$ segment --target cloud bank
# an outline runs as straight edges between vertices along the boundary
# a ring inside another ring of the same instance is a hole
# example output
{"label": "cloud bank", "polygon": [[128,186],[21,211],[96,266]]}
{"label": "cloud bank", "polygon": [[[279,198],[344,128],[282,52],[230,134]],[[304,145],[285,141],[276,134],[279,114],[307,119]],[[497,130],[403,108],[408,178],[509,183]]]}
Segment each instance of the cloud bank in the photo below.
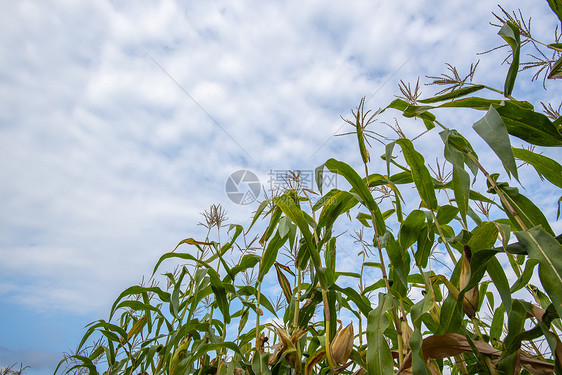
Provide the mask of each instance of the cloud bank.
{"label": "cloud bank", "polygon": [[[480,57],[474,55],[501,43],[490,25],[493,3],[454,1],[354,1],[350,2],[298,1],[261,2],[252,0],[234,2],[122,1],[73,2],[75,1],[5,2],[0,20],[0,102],[4,105],[0,115],[0,200],[0,300],[10,306],[23,306],[45,313],[54,311],[103,315],[118,292],[148,274],[159,255],[172,249],[180,239],[202,233],[199,212],[220,201],[228,208],[233,222],[245,222],[251,209],[230,204],[223,188],[231,172],[244,168],[255,171],[263,182],[271,169],[313,169],[331,156],[354,163],[359,161],[354,142],[332,136],[346,129],[340,115],[347,116],[363,96],[368,97],[368,106],[375,109],[393,100],[399,80],[415,81],[418,76],[439,74],[447,61],[463,70]],[[553,20],[546,4],[529,1],[510,2],[506,9],[520,8],[533,19],[538,36],[550,41]],[[500,53],[483,56],[477,78],[501,87],[505,68],[497,68],[504,56]],[[560,91],[537,92],[537,86],[522,85],[520,94],[560,101]],[[418,141],[416,148],[430,150],[432,139]],[[403,126],[409,134],[418,134],[420,124]],[[467,127],[478,117],[455,118]],[[556,198],[547,186],[540,192],[550,200]]]}

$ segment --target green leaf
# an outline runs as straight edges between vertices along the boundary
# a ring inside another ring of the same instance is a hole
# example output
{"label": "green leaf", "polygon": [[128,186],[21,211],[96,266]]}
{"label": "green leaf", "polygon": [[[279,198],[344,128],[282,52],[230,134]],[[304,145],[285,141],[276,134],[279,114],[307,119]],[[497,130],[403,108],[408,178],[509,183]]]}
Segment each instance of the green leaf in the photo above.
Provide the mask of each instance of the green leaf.
{"label": "green leaf", "polygon": [[[503,191],[506,198],[509,203],[516,212],[527,228],[531,228],[540,225],[548,232],[553,235],[555,235],[551,228],[548,221],[541,210],[530,200],[519,192],[518,188],[512,188],[499,183],[498,188]],[[506,207],[504,207],[507,214],[513,224],[516,228],[521,229],[520,224]]]}
{"label": "green leaf", "polygon": [[457,333],[461,330],[463,317],[462,312],[462,304],[462,298],[459,302],[449,293],[442,305],[440,315],[440,320],[438,329],[435,333],[439,334],[450,333]]}
{"label": "green leaf", "polygon": [[[239,288],[236,292],[237,296],[241,297],[242,296],[253,296],[258,297],[258,290],[253,286],[247,285]],[[267,297],[263,294],[259,292],[260,298],[260,304],[275,315],[276,315],[276,311],[271,303]],[[255,311],[255,306],[256,305],[252,304],[248,306],[251,306]]]}
{"label": "green leaf", "polygon": [[501,117],[491,104],[485,116],[474,124],[473,128],[486,142],[492,149],[500,159],[505,169],[509,175],[513,174],[518,181],[517,168],[511,147],[508,133]]}
{"label": "green leaf", "polygon": [[419,102],[424,103],[434,103],[457,98],[473,93],[482,89],[486,86],[483,85],[474,85],[458,89],[448,93],[419,101]]}
{"label": "green leaf", "polygon": [[370,312],[368,316],[367,331],[367,353],[366,357],[368,370],[369,374],[394,374],[394,365],[392,355],[384,334],[389,325],[389,321],[385,313],[392,307],[392,296],[380,293],[378,307]]}
{"label": "green leaf", "polygon": [[283,212],[277,207],[275,207],[272,212],[270,216],[270,220],[267,228],[260,240],[260,244],[264,245],[263,244],[268,241],[276,230],[279,222],[281,218]]}
{"label": "green leaf", "polygon": [[512,48],[512,60],[506,79],[504,87],[504,95],[509,97],[512,93],[516,78],[517,74],[519,70],[519,62],[521,45],[520,40],[520,31],[519,27],[515,24],[508,21],[501,28],[498,33]]}
{"label": "green leaf", "polygon": [[287,216],[283,216],[279,221],[278,228],[279,234],[281,238],[283,238],[288,234],[290,229],[291,221]]}
{"label": "green leaf", "polygon": [[[79,355],[74,355],[60,362],[59,365],[64,361],[66,361],[70,359],[73,359],[81,361],[81,364],[73,366],[72,368],[68,369],[67,368],[67,373],[73,373],[73,370],[81,367],[85,368],[89,370],[88,374],[91,375],[97,375],[99,374],[94,363],[87,357]],[[58,365],[57,368],[58,370]]]}
{"label": "green leaf", "polygon": [[325,259],[326,269],[329,270],[334,273],[336,272],[336,238],[332,237],[327,241],[326,245],[325,250],[324,256],[325,254]]}
{"label": "green leaf", "polygon": [[525,149],[517,148],[513,148],[513,153],[515,157],[533,166],[539,175],[545,178],[558,187],[562,188],[562,166],[556,161],[545,156]]}
{"label": "green leaf", "polygon": [[400,245],[403,249],[407,249],[415,243],[422,228],[426,226],[426,215],[420,210],[413,210],[402,223],[400,228],[399,235],[399,241]]}
{"label": "green leaf", "polygon": [[123,291],[116,300],[113,305],[110,312],[110,320],[113,316],[113,315],[117,309],[117,306],[122,299],[128,296],[135,296],[139,295],[143,293],[154,293],[159,297],[162,302],[169,302],[171,297],[169,293],[162,290],[158,287],[131,286]]}
{"label": "green leaf", "polygon": [[315,169],[315,180],[320,194],[323,194],[322,190],[323,188],[323,178],[324,164],[322,164]]}
{"label": "green leaf", "polygon": [[155,266],[153,271],[153,275],[155,274],[161,263],[165,260],[172,258],[176,258],[184,260],[190,260],[195,262],[203,266],[203,267],[210,268],[210,267],[207,262],[201,260],[188,253],[180,253],[170,252],[163,255],[162,255]]}
{"label": "green leaf", "polygon": [[512,298],[509,283],[502,266],[501,265],[495,256],[494,258],[490,258],[487,264],[487,270],[490,277],[499,293],[503,303],[503,305],[508,313],[510,313],[512,306]]}
{"label": "green leaf", "polygon": [[558,241],[550,234],[545,231],[540,227],[536,227],[526,231],[521,231],[515,232],[516,237],[527,249],[529,256],[539,262],[539,276],[544,289],[551,299],[559,316],[562,316],[562,247]]}
{"label": "green leaf", "polygon": [[208,268],[208,274],[210,278],[212,292],[215,294],[217,304],[223,316],[224,322],[229,325],[230,322],[229,305],[226,294],[225,284],[223,284],[217,272],[213,268]]}
{"label": "green leaf", "polygon": [[430,106],[413,106],[401,99],[396,99],[388,105],[385,109],[390,108],[399,110],[403,112],[403,116],[408,117],[417,117],[422,119],[427,130],[431,129],[435,126],[434,122],[436,118],[432,113],[428,112],[428,110],[434,108]]}
{"label": "green leaf", "polygon": [[524,325],[527,314],[523,305],[520,300],[513,300],[513,307],[508,314],[508,334],[504,340],[505,350],[503,350],[498,365],[498,370],[506,374],[514,374],[515,364],[517,362],[518,350],[522,343],[517,339],[519,335],[524,329]]}
{"label": "green leaf", "polygon": [[402,284],[402,290],[406,291],[408,286],[407,278],[409,273],[410,267],[410,257],[408,254],[407,250],[403,249],[395,239],[391,233],[387,232],[388,237],[386,243],[386,247],[387,253],[398,278],[398,280],[393,280],[395,283],[398,281]]}
{"label": "green leaf", "polygon": [[[464,169],[464,163],[473,163],[471,159],[466,156],[466,153],[471,152],[475,155],[469,143],[457,131],[448,129],[439,133],[445,145],[444,153],[445,159],[453,165],[453,189],[458,208],[462,218],[465,223],[468,210],[468,203],[470,195],[470,178],[468,174]],[[476,166],[472,173],[476,174],[478,170]]]}
{"label": "green leaf", "polygon": [[152,311],[158,313],[156,314],[161,314],[160,310],[157,308],[148,304],[146,304],[142,302],[134,300],[125,300],[120,303],[116,306],[116,310],[123,308],[126,308],[137,311]]}
{"label": "green leaf", "polygon": [[492,104],[496,107],[502,105],[504,101],[500,100],[496,100],[477,97],[470,97],[468,98],[460,99],[449,102],[444,103],[438,106],[442,108],[457,107],[466,108],[470,108],[478,110],[488,110],[490,105]]}
{"label": "green leaf", "polygon": [[456,207],[449,205],[445,205],[440,207],[439,207],[436,218],[438,223],[441,225],[445,225],[455,218],[459,211],[460,210]]}
{"label": "green leaf", "polygon": [[557,15],[558,19],[562,22],[562,2],[559,0],[547,0],[553,12]]}
{"label": "green leaf", "polygon": [[392,154],[395,144],[395,142],[391,142],[385,145],[385,157],[387,168],[387,175],[390,176],[390,165],[392,158]]}
{"label": "green leaf", "polygon": [[323,309],[324,315],[324,327],[327,331],[329,321],[329,327],[330,328],[329,333],[330,340],[332,340],[336,333],[337,325],[337,321],[336,304],[337,294],[334,289],[330,289],[325,293],[326,297],[324,301],[325,304]]}
{"label": "green leaf", "polygon": [[281,268],[277,262],[275,262],[275,266],[277,274],[278,282],[285,296],[287,303],[290,303],[292,296],[292,289],[289,281],[282,271]]}
{"label": "green leaf", "polygon": [[211,351],[218,351],[222,349],[228,349],[241,356],[243,356],[239,348],[235,343],[231,342],[221,342],[217,343],[205,344],[199,347],[195,353],[191,353],[188,357],[186,367],[187,367],[206,354]]}
{"label": "green leaf", "polygon": [[370,161],[370,157],[365,145],[365,136],[363,132],[362,122],[366,120],[361,118],[364,108],[365,98],[362,98],[359,107],[357,108],[356,119],[356,133],[358,140],[360,152],[364,165]]}
{"label": "green leaf", "polygon": [[269,368],[268,364],[268,360],[269,354],[267,353],[260,353],[256,351],[253,358],[252,363],[252,369],[255,374],[269,375],[271,374],[271,370]]}
{"label": "green leaf", "polygon": [[557,128],[547,116],[541,113],[535,112],[532,105],[527,102],[521,102],[512,100],[506,101],[495,100],[473,97],[443,103],[439,107],[443,108],[448,107],[454,107],[471,108],[479,110],[488,110],[491,104],[502,118],[509,134],[513,135],[529,143],[540,146],[562,146],[562,136]]}
{"label": "green leaf", "polygon": [[411,336],[409,341],[411,349],[412,359],[412,374],[430,375],[431,374],[424,358],[422,349],[423,339],[422,334],[420,328],[416,327],[413,332]]}
{"label": "green leaf", "polygon": [[408,184],[413,182],[413,180],[412,175],[410,171],[404,171],[399,173],[398,173],[389,177],[389,181],[390,181],[395,184]]}
{"label": "green leaf", "polygon": [[386,228],[382,214],[378,205],[375,201],[365,182],[352,167],[345,163],[332,158],[325,163],[325,166],[333,173],[339,174],[345,177],[352,187],[354,192],[358,194],[361,199],[363,204],[374,214],[375,222],[378,235],[382,235],[386,232]]}
{"label": "green leaf", "polygon": [[305,214],[295,202],[296,196],[296,192],[292,190],[283,195],[273,199],[274,203],[291,219],[291,221],[297,225],[303,237],[306,250],[311,259],[316,270],[319,281],[323,289],[327,289],[327,284],[323,270],[320,255],[318,249],[317,249]]}
{"label": "green leaf", "polygon": [[529,143],[540,146],[562,146],[562,136],[548,117],[541,113],[536,112],[531,109],[522,107],[517,102],[511,101],[507,101],[502,105],[495,107],[498,113],[502,118],[507,129],[510,134],[519,138]]}
{"label": "green leaf", "polygon": [[223,279],[223,282],[228,283],[232,282],[235,276],[241,272],[245,271],[245,270],[253,268],[259,262],[261,258],[254,254],[245,254],[236,266],[231,269],[231,273],[226,275]]}
{"label": "green leaf", "polygon": [[534,273],[535,268],[539,262],[537,259],[530,258],[526,262],[524,271],[518,279],[512,286],[510,290],[512,294],[526,286],[530,281]]}
{"label": "green leaf", "polygon": [[277,259],[277,255],[279,250],[287,240],[288,237],[281,238],[278,230],[273,237],[269,242],[263,254],[258,277],[258,282],[262,282],[264,277],[269,271]]}
{"label": "green leaf", "polygon": [[551,70],[548,76],[549,79],[558,79],[562,78],[562,57],[560,57],[552,66]]}
{"label": "green leaf", "polygon": [[[508,133],[525,141],[538,146],[562,146],[562,136],[556,127],[548,117],[541,113],[535,112],[532,105],[527,102],[522,102],[511,100],[507,101],[470,97],[446,102],[438,106],[438,108],[455,107],[466,108],[470,108],[487,111],[492,104],[501,117],[507,129]],[[401,99],[397,99],[392,103],[396,106],[388,106],[399,109],[404,105],[394,103]],[[405,106],[409,105],[404,101]]]}
{"label": "green leaf", "polygon": [[486,222],[472,230],[472,235],[467,244],[470,248],[473,253],[482,250],[488,249],[492,249],[497,239],[499,230],[497,225],[493,222]]}
{"label": "green leaf", "polygon": [[492,322],[490,330],[490,337],[493,339],[500,340],[502,336],[505,311],[504,305],[502,303],[494,312]]}
{"label": "green leaf", "polygon": [[427,208],[434,210],[437,210],[437,201],[433,185],[433,181],[429,172],[425,165],[425,161],[422,155],[414,149],[412,142],[408,139],[401,138],[395,142],[400,145],[402,149],[404,157],[411,169],[413,180],[419,195]]}
{"label": "green leaf", "polygon": [[260,203],[260,204],[254,215],[252,222],[248,229],[246,233],[248,233],[255,223],[264,210],[267,206],[269,202],[268,200],[265,200]]}
{"label": "green leaf", "polygon": [[381,278],[376,282],[366,287],[363,291],[362,295],[365,295],[370,292],[378,289],[385,288],[386,286],[384,279]]}
{"label": "green leaf", "polygon": [[417,247],[416,251],[414,255],[415,256],[416,264],[423,268],[427,267],[432,248],[434,244],[435,233],[426,226],[418,233],[417,242]]}
{"label": "green leaf", "polygon": [[322,227],[331,228],[337,218],[344,213],[348,211],[356,205],[357,205],[358,201],[354,195],[346,191],[336,191],[325,203],[318,219],[317,232],[319,232]]}
{"label": "green leaf", "polygon": [[361,279],[361,274],[354,272],[335,272],[335,273],[337,276],[338,277],[342,276],[343,277],[351,277]]}

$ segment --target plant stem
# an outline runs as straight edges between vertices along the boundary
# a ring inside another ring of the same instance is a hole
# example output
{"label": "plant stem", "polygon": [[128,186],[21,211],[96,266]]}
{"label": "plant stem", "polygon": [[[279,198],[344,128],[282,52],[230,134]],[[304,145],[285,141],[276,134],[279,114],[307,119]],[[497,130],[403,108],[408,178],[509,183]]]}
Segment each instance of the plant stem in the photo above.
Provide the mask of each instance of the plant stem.
{"label": "plant stem", "polygon": [[330,313],[326,290],[322,288],[322,295],[324,307],[325,331],[325,350],[328,363],[332,373],[334,373],[335,367],[332,358],[331,354],[330,341],[331,343],[330,336],[330,332],[331,326],[330,322],[331,318],[331,313]]}
{"label": "plant stem", "polygon": [[[479,321],[476,317],[472,317],[471,319],[476,334],[479,339],[480,340],[484,342],[485,341],[479,327],[480,322]],[[491,375],[495,375],[497,372],[491,361],[490,357],[486,356],[485,355],[484,360],[486,365]]]}
{"label": "plant stem", "polygon": [[[259,276],[258,276],[257,285],[256,316],[256,329],[255,327],[256,335],[255,337],[256,341],[256,348],[257,350],[257,346],[260,335],[259,324],[260,326],[260,313],[261,287],[261,280],[259,280]],[[258,275],[259,275],[263,264],[263,258],[265,251],[265,241],[262,247],[262,253]]]}
{"label": "plant stem", "polygon": [[453,263],[456,267],[457,262],[447,240],[446,240],[441,228],[433,211],[434,210],[430,210],[433,219],[435,223],[438,230],[439,235],[442,240]]}
{"label": "plant stem", "polygon": [[469,374],[465,364],[465,359],[463,354],[461,352],[461,354],[454,356],[455,362],[455,363],[457,366],[457,367],[463,375],[467,375]]}
{"label": "plant stem", "polygon": [[261,282],[259,282],[257,286],[257,292],[256,311],[256,346],[257,346],[260,335],[259,324],[260,326],[260,307],[261,287]]}
{"label": "plant stem", "polygon": [[297,267],[297,279],[296,277],[297,285],[297,295],[295,299],[295,307],[293,323],[293,329],[296,330],[298,326],[299,310],[299,305],[301,290],[301,272],[300,268]]}
{"label": "plant stem", "polygon": [[[376,223],[375,214],[373,210],[369,210],[371,215],[371,220],[372,224],[375,234],[376,243],[379,255],[382,276],[385,283],[386,288],[389,294],[391,294],[390,284],[388,278],[384,261],[382,250],[382,245],[380,241],[379,235]],[[401,349],[402,343],[403,345],[400,319],[399,321],[396,307],[391,308],[394,325],[397,333],[397,339],[399,347],[399,365],[401,365],[403,361],[403,353]],[[367,163],[364,163],[365,175],[365,179],[368,190],[369,188],[369,176],[368,167]]]}
{"label": "plant stem", "polygon": [[524,231],[528,231],[527,227],[505,196],[503,192],[497,185],[495,181],[494,181],[486,170],[479,162],[475,155],[470,152],[466,152],[467,156],[473,161],[482,172],[492,187],[493,190],[497,193],[505,207],[509,212],[515,219]]}
{"label": "plant stem", "polygon": [[[468,152],[467,154],[475,163],[485,176],[492,187],[496,192],[500,198],[505,207],[514,218],[524,231],[528,233],[529,231],[526,225],[522,220],[519,215],[512,206],[496,183],[491,177],[484,167],[478,162],[478,160],[472,153]],[[536,302],[540,305],[540,300],[534,291],[527,285],[526,287],[528,291],[532,294]],[[530,236],[532,240],[536,242],[534,236]]]}

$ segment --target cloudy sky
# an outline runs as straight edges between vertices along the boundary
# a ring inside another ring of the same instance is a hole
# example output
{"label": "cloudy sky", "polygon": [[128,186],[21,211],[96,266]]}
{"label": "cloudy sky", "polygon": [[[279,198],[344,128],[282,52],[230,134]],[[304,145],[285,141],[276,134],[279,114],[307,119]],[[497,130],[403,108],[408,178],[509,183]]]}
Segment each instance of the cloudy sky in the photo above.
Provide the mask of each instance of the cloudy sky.
{"label": "cloudy sky", "polygon": [[[29,374],[51,374],[62,352],[75,349],[86,323],[105,317],[119,292],[149,274],[160,254],[171,250],[180,239],[202,235],[201,212],[214,203],[223,203],[232,222],[245,223],[256,205],[239,206],[228,200],[224,184],[231,172],[249,168],[267,185],[269,171],[293,169],[312,170],[331,156],[358,166],[359,158],[353,138],[332,136],[347,129],[339,115],[347,116],[363,96],[368,97],[367,107],[377,109],[393,100],[400,79],[407,81],[443,72],[447,61],[465,72],[473,61],[482,60],[475,80],[502,88],[506,67],[499,66],[506,52],[476,56],[502,42],[491,25],[495,1],[309,1],[283,0],[267,2],[252,0],[229,1],[29,1],[1,0],[0,29],[0,256],[0,367],[20,363],[31,366]],[[504,3],[507,10],[521,9],[527,17],[532,16],[535,35],[549,42],[555,21],[545,1],[518,0]],[[562,93],[551,81],[546,92],[538,84],[522,83],[514,93],[536,104],[545,99],[560,104]],[[536,188],[549,219],[555,221],[556,190],[546,183]],[[468,130],[476,118],[456,113],[454,128]],[[421,138],[415,146],[430,151],[436,138]],[[420,133],[420,126],[403,125],[410,136]],[[424,94],[431,95],[435,89],[424,86]]]}

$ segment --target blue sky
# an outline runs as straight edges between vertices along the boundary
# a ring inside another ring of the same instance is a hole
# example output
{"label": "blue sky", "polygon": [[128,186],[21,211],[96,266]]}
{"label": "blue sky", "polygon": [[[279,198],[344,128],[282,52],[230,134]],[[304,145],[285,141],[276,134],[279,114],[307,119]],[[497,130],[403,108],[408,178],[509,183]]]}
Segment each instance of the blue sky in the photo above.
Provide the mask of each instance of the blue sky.
{"label": "blue sky", "polygon": [[[204,234],[199,213],[214,203],[222,203],[234,223],[246,223],[255,206],[238,206],[228,200],[224,190],[226,178],[237,169],[252,169],[265,184],[269,170],[299,169],[312,170],[331,156],[359,166],[354,139],[332,136],[346,128],[339,115],[347,116],[363,96],[370,98],[366,106],[374,109],[388,104],[398,92],[397,83],[443,72],[447,61],[465,72],[473,61],[482,59],[475,79],[501,88],[507,67],[499,66],[506,52],[476,55],[501,43],[497,30],[489,25],[497,3],[488,1],[295,1],[135,1],[3,1],[0,17],[0,147],[3,156],[0,162],[0,367],[20,363],[31,366],[29,374],[51,374],[62,353],[74,349],[87,323],[105,317],[119,292],[149,274],[159,255],[174,248],[179,240]],[[533,28],[538,38],[551,42],[554,20],[545,1],[520,0],[501,3],[509,10],[521,9],[526,16],[533,16]],[[561,103],[561,90],[551,81],[546,92],[537,84],[527,84],[530,74],[523,74],[514,94],[538,104],[543,99]],[[526,188],[538,194],[537,202],[554,223],[558,190],[546,183]],[[463,133],[483,114],[442,114]],[[431,153],[436,138],[420,138],[415,147]],[[470,138],[485,156],[496,157],[477,139]],[[402,124],[409,135],[419,134],[420,125]],[[560,160],[561,154],[545,149],[545,153]],[[559,221],[552,224],[558,234],[562,226]],[[432,87],[423,87],[426,96],[434,92]]]}

